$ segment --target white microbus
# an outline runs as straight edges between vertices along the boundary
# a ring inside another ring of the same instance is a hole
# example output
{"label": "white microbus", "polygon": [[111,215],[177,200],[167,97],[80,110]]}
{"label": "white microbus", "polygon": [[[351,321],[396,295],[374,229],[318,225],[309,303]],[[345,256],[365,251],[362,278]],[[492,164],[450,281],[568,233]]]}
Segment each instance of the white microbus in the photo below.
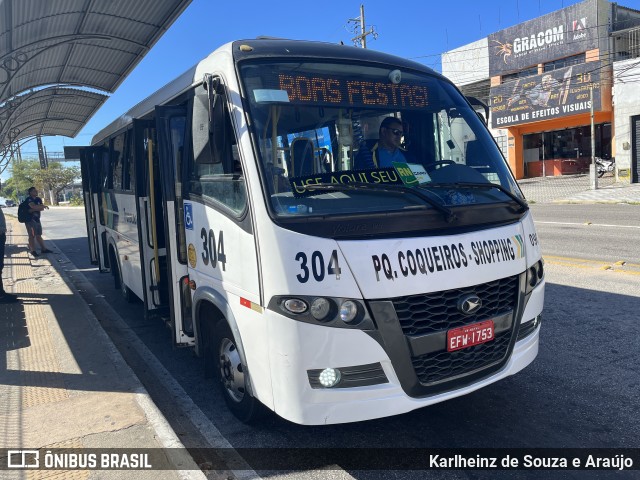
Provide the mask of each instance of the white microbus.
{"label": "white microbus", "polygon": [[171,326],[175,344],[192,345],[205,361],[205,370],[218,377],[227,405],[240,420],[251,421],[265,406],[290,421],[307,425],[352,422],[399,414],[472,392],[521,370],[537,356],[545,283],[540,249],[528,205],[483,120],[450,81],[421,64],[366,49],[312,42],[260,39],[228,43],[105,128],[81,154],[91,258],[112,275],[126,299],[142,298],[147,315],[162,318]]}

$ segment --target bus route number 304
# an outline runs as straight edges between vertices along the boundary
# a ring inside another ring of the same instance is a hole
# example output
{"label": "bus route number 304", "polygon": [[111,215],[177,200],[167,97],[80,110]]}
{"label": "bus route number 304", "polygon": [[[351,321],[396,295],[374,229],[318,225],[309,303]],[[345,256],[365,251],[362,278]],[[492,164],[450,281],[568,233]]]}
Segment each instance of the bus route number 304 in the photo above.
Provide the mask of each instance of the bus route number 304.
{"label": "bus route number 304", "polygon": [[201,228],[201,238],[203,241],[203,246],[202,259],[204,264],[207,265],[211,264],[211,268],[216,268],[219,262],[223,271],[225,271],[226,257],[224,247],[224,240],[223,231],[219,231],[217,246],[216,243],[216,238],[213,229],[209,229],[208,234],[206,228]]}
{"label": "bus route number 304", "polygon": [[337,250],[333,250],[327,261],[321,251],[314,251],[310,257],[304,252],[298,252],[294,259],[299,262],[300,272],[296,277],[300,283],[306,283],[312,275],[317,282],[321,282],[327,277],[335,275],[336,280],[340,280],[341,269],[339,265]]}

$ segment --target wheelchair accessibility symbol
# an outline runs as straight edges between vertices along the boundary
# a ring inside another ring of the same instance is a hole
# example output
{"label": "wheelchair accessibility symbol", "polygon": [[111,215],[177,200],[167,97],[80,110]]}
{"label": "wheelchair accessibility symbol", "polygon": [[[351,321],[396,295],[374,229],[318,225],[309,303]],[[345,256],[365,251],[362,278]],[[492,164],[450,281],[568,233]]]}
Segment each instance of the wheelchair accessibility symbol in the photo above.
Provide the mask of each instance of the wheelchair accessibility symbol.
{"label": "wheelchair accessibility symbol", "polygon": [[193,219],[192,208],[192,204],[185,204],[184,207],[184,214],[185,228],[191,230],[193,230]]}

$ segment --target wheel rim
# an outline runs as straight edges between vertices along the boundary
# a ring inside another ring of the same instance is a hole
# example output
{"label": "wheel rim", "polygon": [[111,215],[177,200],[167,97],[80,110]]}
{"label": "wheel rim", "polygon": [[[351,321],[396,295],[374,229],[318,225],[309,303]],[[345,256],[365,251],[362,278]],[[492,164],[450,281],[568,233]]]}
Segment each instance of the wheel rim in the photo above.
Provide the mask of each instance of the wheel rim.
{"label": "wheel rim", "polygon": [[241,402],[245,393],[245,382],[242,364],[238,351],[234,343],[227,338],[224,338],[220,345],[219,360],[220,358],[219,369],[220,367],[221,380],[228,395],[235,402]]}

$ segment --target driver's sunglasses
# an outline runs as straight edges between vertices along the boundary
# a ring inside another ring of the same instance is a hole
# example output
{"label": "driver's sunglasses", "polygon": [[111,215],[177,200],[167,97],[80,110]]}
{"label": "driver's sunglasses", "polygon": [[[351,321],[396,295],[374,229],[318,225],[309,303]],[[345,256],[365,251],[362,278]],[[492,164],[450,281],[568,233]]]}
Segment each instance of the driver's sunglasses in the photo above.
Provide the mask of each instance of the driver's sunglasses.
{"label": "driver's sunglasses", "polygon": [[396,136],[402,136],[404,132],[403,131],[399,129],[395,129],[387,127],[385,127],[389,130]]}

